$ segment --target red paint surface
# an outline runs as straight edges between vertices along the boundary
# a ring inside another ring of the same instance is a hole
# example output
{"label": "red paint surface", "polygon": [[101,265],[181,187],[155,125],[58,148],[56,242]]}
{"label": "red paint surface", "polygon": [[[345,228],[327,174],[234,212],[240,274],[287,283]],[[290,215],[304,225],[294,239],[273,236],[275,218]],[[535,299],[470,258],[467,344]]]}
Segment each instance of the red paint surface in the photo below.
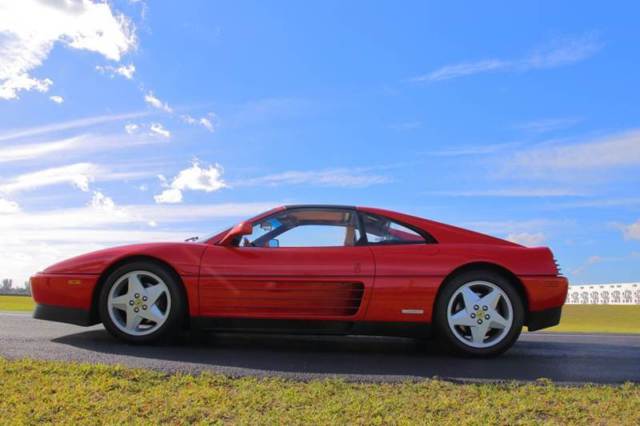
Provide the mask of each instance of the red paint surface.
{"label": "red paint surface", "polygon": [[[385,216],[411,226],[423,229],[435,238],[436,244],[379,245],[346,247],[290,248],[231,247],[218,245],[228,232],[223,232],[203,243],[154,243],[118,247],[87,254],[58,263],[32,277],[32,292],[37,303],[89,309],[98,283],[113,266],[134,257],[152,258],[167,264],[181,277],[187,294],[190,314],[194,316],[346,320],[355,321],[430,321],[438,291],[446,277],[458,268],[475,263],[488,263],[504,268],[517,276],[525,291],[529,310],[534,311],[561,306],[565,300],[568,284],[564,277],[558,277],[552,254],[548,248],[527,248],[483,234],[416,217],[379,209],[358,208],[362,211]],[[283,209],[278,208],[249,220],[254,222]],[[424,311],[419,314],[401,313],[407,309]]]}

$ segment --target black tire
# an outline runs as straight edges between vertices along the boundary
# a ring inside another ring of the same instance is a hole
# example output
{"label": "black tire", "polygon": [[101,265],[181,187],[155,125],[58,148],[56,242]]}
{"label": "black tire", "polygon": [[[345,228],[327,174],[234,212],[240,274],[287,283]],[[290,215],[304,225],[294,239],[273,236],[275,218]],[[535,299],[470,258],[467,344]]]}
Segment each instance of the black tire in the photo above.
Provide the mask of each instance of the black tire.
{"label": "black tire", "polygon": [[[441,343],[454,353],[467,356],[486,357],[496,356],[508,350],[517,340],[524,324],[525,310],[522,298],[511,282],[502,274],[489,270],[478,269],[464,272],[457,275],[445,283],[436,302],[434,316],[434,323],[436,335]],[[501,289],[508,298],[513,310],[513,320],[510,328],[502,338],[492,346],[480,348],[471,346],[463,342],[455,335],[448,323],[447,312],[449,301],[459,288],[473,281],[483,281],[493,284]]]}
{"label": "black tire", "polygon": [[[174,336],[181,329],[185,319],[187,303],[183,289],[178,277],[170,270],[161,264],[151,261],[133,261],[117,268],[107,278],[100,292],[98,302],[98,309],[101,321],[107,330],[115,337],[130,343],[137,344],[153,343],[163,341]],[[122,276],[133,271],[147,271],[159,277],[167,286],[171,302],[167,318],[161,326],[150,334],[140,335],[134,335],[126,333],[115,324],[108,311],[108,299],[111,289]]]}

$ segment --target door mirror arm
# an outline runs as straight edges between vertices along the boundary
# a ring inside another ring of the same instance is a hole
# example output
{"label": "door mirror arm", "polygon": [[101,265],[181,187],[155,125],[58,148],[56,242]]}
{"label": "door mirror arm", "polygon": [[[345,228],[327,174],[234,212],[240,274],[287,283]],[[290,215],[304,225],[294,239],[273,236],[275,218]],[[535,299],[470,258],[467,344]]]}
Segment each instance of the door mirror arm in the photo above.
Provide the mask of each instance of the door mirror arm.
{"label": "door mirror arm", "polygon": [[253,225],[249,222],[241,222],[233,227],[220,241],[218,244],[224,246],[232,246],[239,236],[240,237],[252,234],[253,230]]}

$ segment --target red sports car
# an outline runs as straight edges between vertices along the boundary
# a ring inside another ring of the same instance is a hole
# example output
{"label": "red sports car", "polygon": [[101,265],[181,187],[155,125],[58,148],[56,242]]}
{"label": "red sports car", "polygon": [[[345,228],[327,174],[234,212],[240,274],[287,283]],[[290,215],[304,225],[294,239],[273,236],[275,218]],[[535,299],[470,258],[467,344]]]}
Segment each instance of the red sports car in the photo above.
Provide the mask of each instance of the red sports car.
{"label": "red sports car", "polygon": [[88,326],[101,322],[116,337],[135,343],[154,341],[188,327],[219,330],[385,335],[428,337],[433,333],[456,351],[481,356],[500,354],[514,344],[524,324],[532,331],[558,324],[568,287],[549,248],[527,248],[504,240],[422,218],[375,208],[340,206],[299,205],[276,208],[213,236],[176,243],[153,243],[110,248],[70,259],[49,267],[31,278],[32,295],[38,304],[33,317]]}

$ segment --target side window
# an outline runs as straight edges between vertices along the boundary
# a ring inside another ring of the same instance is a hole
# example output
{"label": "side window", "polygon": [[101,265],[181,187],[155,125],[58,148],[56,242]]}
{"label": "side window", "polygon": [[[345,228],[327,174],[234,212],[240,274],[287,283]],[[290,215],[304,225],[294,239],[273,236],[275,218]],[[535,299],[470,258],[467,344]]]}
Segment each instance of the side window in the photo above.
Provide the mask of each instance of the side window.
{"label": "side window", "polygon": [[426,243],[425,238],[419,233],[410,228],[393,221],[393,220],[380,216],[368,214],[362,214],[365,233],[369,244],[415,244]]}
{"label": "side window", "polygon": [[265,247],[271,248],[284,247],[329,247],[352,246],[357,244],[361,237],[356,214],[354,211],[337,209],[324,209],[303,208],[287,210],[280,212],[253,225],[253,233],[245,237],[241,243],[242,246]]}

